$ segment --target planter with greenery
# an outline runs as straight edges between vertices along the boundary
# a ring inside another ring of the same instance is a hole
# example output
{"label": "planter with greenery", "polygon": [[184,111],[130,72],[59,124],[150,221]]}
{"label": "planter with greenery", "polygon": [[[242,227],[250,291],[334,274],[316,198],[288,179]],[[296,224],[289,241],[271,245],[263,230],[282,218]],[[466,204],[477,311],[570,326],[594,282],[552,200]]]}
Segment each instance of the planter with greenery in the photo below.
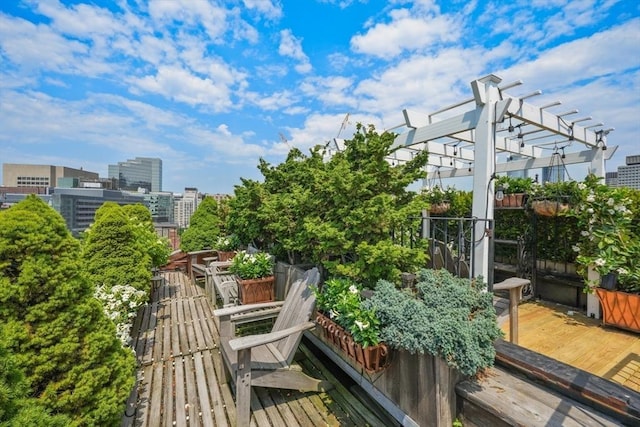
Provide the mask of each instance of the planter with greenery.
{"label": "planter with greenery", "polygon": [[240,248],[241,244],[240,240],[238,236],[234,234],[226,236],[219,236],[215,244],[215,248],[217,252],[218,261],[228,261],[232,259],[235,255],[236,251]]}
{"label": "planter with greenery", "polygon": [[496,195],[495,204],[496,207],[522,207],[526,204],[528,196],[531,191],[533,182],[529,177],[514,177],[506,175],[497,177],[495,184],[495,193],[502,192],[502,199],[499,199]]}
{"label": "planter with greenery", "polygon": [[532,188],[532,197],[529,198],[531,207],[535,213],[541,216],[545,216],[552,217],[566,213],[570,208],[580,202],[579,198],[578,183],[575,181],[561,181],[557,182],[546,182],[542,185],[533,183]]}
{"label": "planter with greenery", "polygon": [[449,211],[453,199],[456,192],[455,188],[449,187],[443,189],[439,186],[434,186],[430,188],[423,190],[423,194],[428,202],[429,206],[429,213],[438,215],[443,214]]}
{"label": "planter with greenery", "polygon": [[351,280],[344,278],[332,278],[322,284],[321,290],[315,289],[317,301],[317,311],[316,322],[322,329],[325,340],[344,353],[368,373],[379,372],[387,366],[390,360],[390,356],[388,346],[379,340],[380,324],[374,309],[365,309],[362,305],[361,287]]}
{"label": "planter with greenery", "polygon": [[250,254],[245,251],[239,251],[233,258],[229,270],[233,274],[235,274],[238,285],[238,295],[241,303],[245,304],[274,301],[275,297],[274,286],[273,263],[272,258],[268,253],[262,252]]}

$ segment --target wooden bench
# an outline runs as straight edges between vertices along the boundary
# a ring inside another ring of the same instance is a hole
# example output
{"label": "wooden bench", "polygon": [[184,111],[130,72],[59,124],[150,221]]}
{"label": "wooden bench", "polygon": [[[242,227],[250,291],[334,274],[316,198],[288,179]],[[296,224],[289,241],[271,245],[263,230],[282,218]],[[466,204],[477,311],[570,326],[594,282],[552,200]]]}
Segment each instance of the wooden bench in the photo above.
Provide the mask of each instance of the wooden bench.
{"label": "wooden bench", "polygon": [[[297,281],[292,285],[284,302],[251,304],[219,309],[214,311],[214,315],[220,318],[220,352],[224,369],[224,382],[235,381],[237,425],[243,427],[250,424],[250,410],[251,390],[252,386],[289,389],[303,391],[322,391],[331,387],[330,383],[312,378],[303,373],[299,366],[292,363],[303,333],[316,325],[310,319],[315,303],[315,296],[310,286],[319,284],[320,275],[316,267],[305,273],[303,279]],[[280,306],[280,311],[270,333],[235,337],[235,321],[240,315],[245,321],[252,312],[263,317],[263,312]]]}

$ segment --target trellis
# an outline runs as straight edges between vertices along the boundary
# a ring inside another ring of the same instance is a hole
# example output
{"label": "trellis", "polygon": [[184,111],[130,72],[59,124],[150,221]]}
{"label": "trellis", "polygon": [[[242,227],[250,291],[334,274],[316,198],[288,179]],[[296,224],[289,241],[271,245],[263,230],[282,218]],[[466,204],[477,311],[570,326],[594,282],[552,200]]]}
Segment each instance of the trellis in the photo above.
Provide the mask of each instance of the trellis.
{"label": "trellis", "polygon": [[[494,181],[496,174],[547,167],[552,161],[553,156],[561,152],[564,165],[590,163],[590,172],[603,178],[605,173],[604,162],[612,156],[617,147],[607,147],[607,135],[615,129],[604,127],[603,123],[592,123],[592,117],[569,118],[577,114],[577,109],[554,114],[549,109],[562,104],[559,100],[539,107],[529,103],[528,99],[541,94],[539,90],[525,95],[513,96],[506,92],[520,85],[522,81],[501,85],[502,79],[492,74],[471,82],[473,97],[425,115],[403,109],[404,122],[388,130],[400,130],[394,144],[401,148],[395,151],[389,162],[401,163],[410,160],[417,152],[425,150],[429,152],[429,169],[425,182],[436,177],[440,179],[463,177],[473,177],[473,217],[494,220]],[[481,238],[473,243],[472,270],[478,275],[489,278],[489,239]],[[490,233],[483,222],[478,222],[475,235],[488,237]],[[333,149],[339,150],[345,145],[342,139],[334,138],[330,144]],[[546,154],[548,149],[554,152],[550,155]]]}

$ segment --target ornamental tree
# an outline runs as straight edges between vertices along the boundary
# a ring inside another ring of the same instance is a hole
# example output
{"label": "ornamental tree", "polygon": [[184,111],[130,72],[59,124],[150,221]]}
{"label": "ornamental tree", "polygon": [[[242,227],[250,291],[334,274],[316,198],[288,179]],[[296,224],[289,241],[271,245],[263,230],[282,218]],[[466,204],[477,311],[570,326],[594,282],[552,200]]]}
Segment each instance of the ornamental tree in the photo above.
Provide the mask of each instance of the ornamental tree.
{"label": "ornamental tree", "polygon": [[145,241],[138,238],[145,233],[143,229],[139,231],[121,206],[111,202],[107,202],[96,211],[96,220],[90,228],[86,230],[82,256],[86,264],[86,269],[93,284],[111,287],[117,285],[128,285],[147,293],[150,289],[152,260],[144,245]]}
{"label": "ornamental tree", "polygon": [[156,267],[166,265],[171,251],[170,241],[167,238],[158,236],[155,230],[151,214],[148,208],[141,204],[132,204],[121,207],[133,226],[136,242],[138,242],[143,250],[151,257],[151,266]]}
{"label": "ornamental tree", "polygon": [[218,204],[216,200],[211,197],[205,197],[191,217],[190,226],[181,234],[181,249],[185,252],[189,252],[207,249],[213,249],[218,237],[221,232],[222,223],[220,217]]}
{"label": "ornamental tree", "polygon": [[[7,350],[12,356],[31,387],[27,396],[36,400],[49,412],[66,416],[71,420],[70,425],[114,425],[120,422],[127,398],[135,381],[135,360],[131,352],[123,348],[115,336],[115,326],[104,315],[100,304],[93,296],[93,286],[84,273],[79,244],[70,234],[61,216],[35,196],[29,196],[23,201],[0,214],[0,332]],[[39,425],[41,413],[28,411],[20,416],[25,425]]]}

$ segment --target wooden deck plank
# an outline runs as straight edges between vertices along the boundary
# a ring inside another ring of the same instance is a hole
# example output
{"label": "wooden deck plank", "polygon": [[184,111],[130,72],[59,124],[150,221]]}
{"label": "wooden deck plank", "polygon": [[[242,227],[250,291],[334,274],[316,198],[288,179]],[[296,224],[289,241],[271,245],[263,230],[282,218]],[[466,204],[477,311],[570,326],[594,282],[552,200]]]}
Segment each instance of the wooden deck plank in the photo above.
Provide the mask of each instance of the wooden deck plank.
{"label": "wooden deck plank", "polygon": [[[603,327],[600,320],[590,318],[573,308],[557,304],[535,301],[520,304],[519,311],[520,326],[519,335],[519,345],[599,376],[619,382],[635,391],[640,391],[640,385],[631,381],[623,381],[626,375],[621,372],[629,369],[633,370],[634,360],[640,358],[640,338],[638,334],[609,327]],[[508,325],[503,324],[502,328],[508,338]]]}
{"label": "wooden deck plank", "polygon": [[[218,384],[222,373],[217,344],[219,333],[212,313],[213,307],[204,295],[204,290],[193,285],[182,272],[164,272],[165,282],[155,290],[152,301],[140,310],[132,340],[140,366],[140,381],[131,396],[127,413],[135,416],[123,417],[122,426],[174,426],[179,427],[208,426],[225,427],[235,425],[236,420],[234,396],[230,384]],[[253,392],[251,404],[252,408],[251,425],[258,427],[324,425],[328,426],[359,425],[366,423],[367,417],[351,413],[358,405],[347,401],[356,399],[346,388],[340,397],[321,393],[302,393],[298,391],[256,388],[260,390],[260,398]],[[307,364],[307,369],[314,375],[316,361]]]}

